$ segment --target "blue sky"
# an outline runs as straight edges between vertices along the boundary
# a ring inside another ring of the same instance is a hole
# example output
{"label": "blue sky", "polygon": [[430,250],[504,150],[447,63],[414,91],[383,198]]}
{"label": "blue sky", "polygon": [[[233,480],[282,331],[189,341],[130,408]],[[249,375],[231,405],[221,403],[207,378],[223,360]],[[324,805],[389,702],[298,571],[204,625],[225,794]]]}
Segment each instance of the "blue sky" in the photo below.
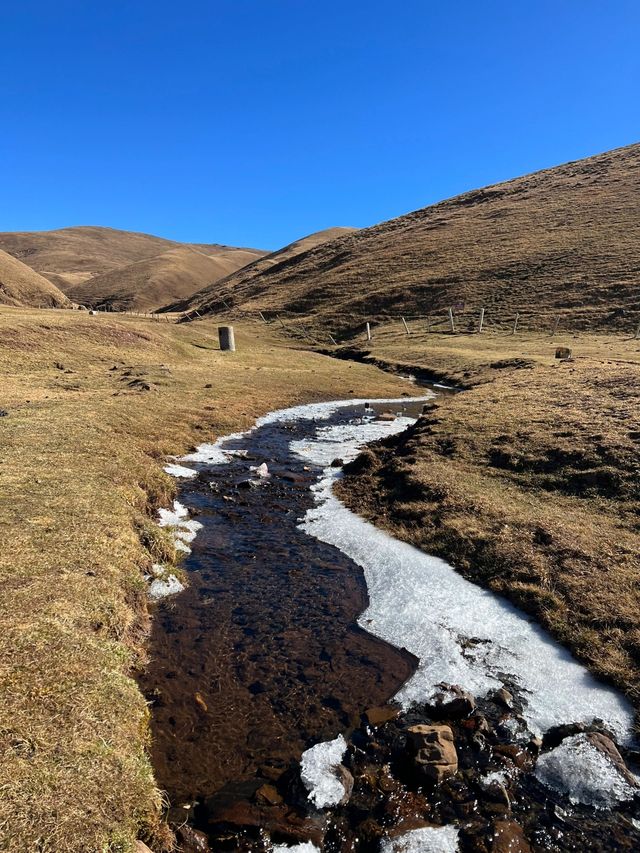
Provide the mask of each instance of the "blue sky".
{"label": "blue sky", "polygon": [[0,4],[0,230],[48,229],[76,224],[101,224],[179,239],[274,248],[312,231],[335,225],[367,226],[472,188],[640,140],[640,3],[611,0],[436,2],[357,0],[214,0],[210,2],[25,0]]}

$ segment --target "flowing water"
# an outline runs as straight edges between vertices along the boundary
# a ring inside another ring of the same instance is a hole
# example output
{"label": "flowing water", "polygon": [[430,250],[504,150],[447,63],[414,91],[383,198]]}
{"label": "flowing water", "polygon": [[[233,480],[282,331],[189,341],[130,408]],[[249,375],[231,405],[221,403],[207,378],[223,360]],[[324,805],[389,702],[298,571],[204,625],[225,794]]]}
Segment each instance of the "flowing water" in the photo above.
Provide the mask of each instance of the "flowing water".
{"label": "flowing water", "polygon": [[[517,685],[524,699],[523,717],[530,733],[540,734],[555,725],[600,719],[623,742],[631,740],[632,709],[621,696],[601,685],[525,616],[507,603],[465,581],[446,564],[393,539],[351,513],[331,495],[331,484],[343,461],[354,456],[363,444],[405,428],[419,413],[423,401],[409,398],[365,409],[363,401],[298,407],[260,420],[253,431],[204,447],[173,472],[192,476],[181,481],[180,501],[201,525],[183,565],[189,577],[187,590],[158,603],[154,613],[150,664],[139,680],[152,708],[152,757],[157,780],[173,804],[199,826],[220,806],[246,800],[263,782],[276,779],[311,746],[350,729],[364,710],[395,698],[407,708],[429,697],[439,682],[458,683],[482,696],[503,684]],[[375,415],[391,408],[398,416],[395,420],[378,420]]]}

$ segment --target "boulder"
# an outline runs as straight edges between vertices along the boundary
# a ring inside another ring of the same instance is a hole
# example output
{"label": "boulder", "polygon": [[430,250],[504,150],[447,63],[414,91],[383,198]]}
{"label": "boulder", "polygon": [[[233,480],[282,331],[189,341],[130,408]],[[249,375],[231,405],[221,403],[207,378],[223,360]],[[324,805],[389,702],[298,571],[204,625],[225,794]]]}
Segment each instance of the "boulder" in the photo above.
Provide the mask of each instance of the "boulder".
{"label": "boulder", "polygon": [[433,725],[419,724],[410,727],[407,731],[408,739],[408,748],[417,767],[428,780],[438,783],[456,774],[458,769],[458,759],[451,728],[446,725]]}
{"label": "boulder", "polygon": [[619,773],[629,785],[635,788],[639,787],[638,780],[629,771],[624,761],[613,740],[606,735],[598,732],[589,732],[585,735],[588,741],[611,761]]}
{"label": "boulder", "polygon": [[212,853],[205,834],[187,825],[185,825],[178,828],[176,831],[177,838],[180,844],[180,849],[181,853]]}
{"label": "boulder", "polygon": [[365,711],[364,716],[369,726],[376,727],[382,725],[389,721],[397,718],[400,714],[400,709],[389,705],[369,708]]}
{"label": "boulder", "polygon": [[463,719],[469,716],[476,708],[476,703],[474,697],[468,692],[456,685],[452,685],[442,684],[442,691],[436,695],[430,709],[435,716],[454,720]]}
{"label": "boulder", "polygon": [[494,821],[492,828],[493,831],[491,841],[491,853],[531,853],[531,848],[520,825],[515,820],[501,819]]}
{"label": "boulder", "polygon": [[395,421],[396,417],[392,412],[385,411],[379,414],[375,419],[377,421],[388,422]]}
{"label": "boulder", "polygon": [[566,347],[556,347],[555,357],[556,359],[565,360],[571,358],[572,352],[570,348]]}

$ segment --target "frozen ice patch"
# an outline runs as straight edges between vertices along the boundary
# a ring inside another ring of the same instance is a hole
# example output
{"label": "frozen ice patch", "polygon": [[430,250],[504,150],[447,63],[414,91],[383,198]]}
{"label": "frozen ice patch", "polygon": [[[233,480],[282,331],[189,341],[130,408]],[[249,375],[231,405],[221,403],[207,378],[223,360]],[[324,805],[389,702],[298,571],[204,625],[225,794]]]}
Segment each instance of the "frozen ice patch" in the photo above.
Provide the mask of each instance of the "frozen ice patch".
{"label": "frozen ice patch", "polygon": [[150,585],[148,593],[150,599],[157,600],[181,592],[185,587],[174,574],[170,574],[165,579],[155,578]]}
{"label": "frozen ice patch", "polygon": [[213,443],[206,443],[199,445],[195,451],[182,457],[181,461],[209,464],[222,464],[228,461],[230,456],[234,456],[234,451],[229,449],[225,449],[224,445],[228,442],[240,439],[244,436],[244,433],[234,433],[222,437]]}
{"label": "frozen ice patch", "polygon": [[412,830],[394,838],[382,839],[380,846],[380,853],[456,853],[458,849],[458,828],[453,825],[438,827],[426,827]]}
{"label": "frozen ice patch", "polygon": [[309,799],[319,808],[324,808],[338,804],[345,794],[344,786],[336,774],[336,768],[341,762],[347,747],[344,737],[340,734],[335,740],[319,743],[304,752],[301,759],[301,779],[309,794]]}
{"label": "frozen ice patch", "polygon": [[198,472],[196,470],[174,463],[172,463],[165,466],[163,470],[170,475],[177,478],[193,478],[197,476]]}
{"label": "frozen ice patch", "polygon": [[186,543],[192,542],[198,532],[203,527],[201,523],[188,517],[188,510],[178,501],[174,501],[172,509],[160,509],[158,512],[159,526],[171,529],[174,545],[176,550],[188,554],[191,550]]}
{"label": "frozen ice patch", "polygon": [[614,807],[618,802],[632,799],[638,790],[625,780],[609,757],[591,743],[585,734],[578,734],[564,739],[558,747],[540,756],[536,765],[535,774],[539,781],[553,790],[568,795],[570,801],[575,804],[579,803],[601,809]]}
{"label": "frozen ice patch", "polygon": [[297,853],[320,853],[319,848],[311,842],[301,842],[290,846],[283,844],[274,845],[272,849],[273,853],[290,853],[290,851]]}
{"label": "frozen ice patch", "polygon": [[448,564],[392,537],[348,510],[331,492],[337,471],[328,467],[332,458],[353,459],[363,444],[404,429],[411,420],[403,417],[392,422],[361,421],[346,425],[319,427],[316,438],[292,442],[292,449],[302,457],[325,468],[323,477],[314,488],[317,505],[308,511],[300,528],[322,541],[334,545],[363,568],[371,602],[358,621],[363,628],[398,647],[405,647],[421,660],[417,671],[396,696],[404,708],[432,698],[441,682],[457,684],[479,697],[502,685],[501,672],[511,675],[528,701],[523,715],[532,731],[539,734],[566,721],[591,723],[595,717],[603,719],[622,742],[632,739],[633,708],[622,695],[596,681],[571,655],[511,604],[464,579]]}

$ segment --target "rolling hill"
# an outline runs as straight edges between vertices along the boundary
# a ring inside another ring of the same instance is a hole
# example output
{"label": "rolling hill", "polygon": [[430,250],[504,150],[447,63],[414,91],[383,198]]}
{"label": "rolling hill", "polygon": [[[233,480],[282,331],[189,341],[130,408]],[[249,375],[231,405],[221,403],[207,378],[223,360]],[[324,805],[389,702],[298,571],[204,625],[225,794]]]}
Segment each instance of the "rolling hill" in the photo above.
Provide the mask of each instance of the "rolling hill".
{"label": "rolling hill", "polygon": [[0,303],[4,305],[42,307],[70,307],[70,301],[55,285],[26,265],[7,253],[0,250]]}
{"label": "rolling hill", "polygon": [[[219,244],[186,244],[146,234],[96,226],[80,226],[40,232],[0,232],[0,248],[30,267],[80,303],[98,307],[108,305],[107,296],[115,295],[113,306],[146,309],[160,307],[163,301],[184,298],[205,285],[230,273],[264,255],[260,250],[231,247]],[[138,293],[138,288],[150,287],[150,294]],[[172,253],[163,261],[158,260],[164,253]],[[215,263],[207,264],[203,258],[215,259]],[[92,281],[91,287],[85,291],[82,287]],[[167,277],[163,292],[163,270]]]}
{"label": "rolling hill", "polygon": [[188,245],[182,245],[146,259],[98,275],[79,285],[67,289],[71,298],[90,307],[120,310],[154,311],[170,302],[186,298],[204,286],[224,277],[255,258],[255,252],[234,250],[209,255]]}
{"label": "rolling hill", "polygon": [[450,305],[475,317],[480,307],[487,309],[487,323],[510,324],[517,311],[525,328],[548,322],[559,312],[577,328],[626,327],[640,310],[640,145],[637,144],[470,192],[363,230],[343,235],[266,267],[264,261],[218,283],[215,288],[198,293],[182,307],[197,307],[201,313],[223,310],[222,300],[245,310],[272,311],[313,320],[316,324],[348,334],[368,320],[405,316],[422,318],[431,311],[441,320]]}
{"label": "rolling hill", "polygon": [[205,288],[192,297],[177,302],[169,306],[172,310],[191,310],[202,305],[206,306],[220,295],[222,287],[224,292],[223,299],[229,298],[236,303],[242,301],[246,293],[251,294],[258,278],[264,273],[279,269],[298,256],[338,237],[353,233],[358,229],[347,227],[333,227],[316,232],[295,241],[276,251],[254,260],[246,266],[226,277],[223,282],[217,282],[213,285]]}

